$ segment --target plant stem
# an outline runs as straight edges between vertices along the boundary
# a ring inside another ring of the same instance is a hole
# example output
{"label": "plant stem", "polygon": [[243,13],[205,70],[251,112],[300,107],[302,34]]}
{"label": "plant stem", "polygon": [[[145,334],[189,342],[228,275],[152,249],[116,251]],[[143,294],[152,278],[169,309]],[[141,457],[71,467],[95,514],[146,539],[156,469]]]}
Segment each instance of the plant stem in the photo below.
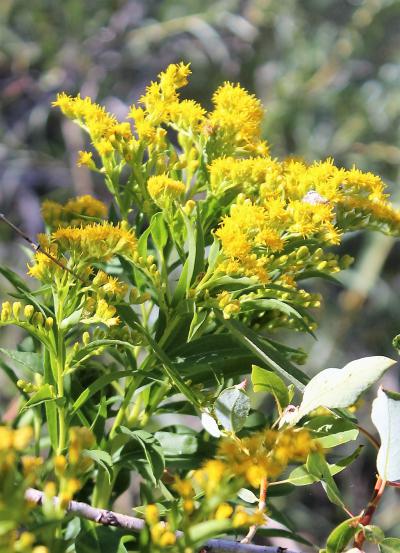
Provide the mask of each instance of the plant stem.
{"label": "plant stem", "polygon": [[[362,513],[358,521],[362,526],[366,526],[370,524],[377,507],[382,497],[386,485],[386,481],[382,480],[378,475],[372,496],[366,508]],[[354,542],[354,547],[361,549],[365,540],[365,534],[362,529],[356,536]]]}

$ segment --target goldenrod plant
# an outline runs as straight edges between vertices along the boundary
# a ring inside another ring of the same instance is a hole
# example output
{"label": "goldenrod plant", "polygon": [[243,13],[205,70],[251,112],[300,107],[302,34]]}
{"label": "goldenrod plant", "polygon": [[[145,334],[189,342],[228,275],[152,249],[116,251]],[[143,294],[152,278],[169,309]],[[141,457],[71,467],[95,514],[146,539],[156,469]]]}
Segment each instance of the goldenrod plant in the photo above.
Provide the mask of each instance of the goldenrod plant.
{"label": "goldenrod plant", "polygon": [[[319,277],[330,280],[353,262],[350,256],[337,253],[345,233],[368,229],[399,236],[400,214],[391,204],[381,177],[352,168],[338,168],[331,159],[308,164],[298,158],[275,160],[260,133],[264,110],[259,100],[235,83],[223,83],[214,94],[210,113],[193,100],[181,100],[179,90],[187,84],[191,68],[182,63],[169,66],[130,110],[127,120],[121,122],[87,97],[59,94],[53,105],[88,132],[90,149],[79,152],[78,162],[101,175],[113,199],[109,206],[89,195],[71,199],[62,204],[47,199],[41,208],[46,230],[40,237],[28,266],[26,282],[4,266],[1,271],[14,287],[13,302],[3,301],[0,326],[18,325],[26,335],[15,351],[3,348],[1,366],[20,394],[16,417],[0,427],[0,551],[34,553],[141,552],[256,551],[252,538],[284,535],[304,546],[313,546],[302,533],[306,528],[294,529],[273,502],[278,495],[288,499],[296,487],[322,483],[328,499],[342,512],[343,522],[333,529],[320,551],[335,553],[354,547],[361,550],[365,541],[376,543],[383,552],[400,550],[400,541],[371,523],[384,490],[400,480],[397,436],[400,429],[400,395],[380,388],[371,413],[380,440],[358,424],[355,406],[360,398],[396,361],[381,356],[351,360],[343,369],[321,367],[312,379],[299,366],[306,360],[306,352],[280,342],[278,329],[314,334],[315,312],[322,300],[306,282]],[[377,450],[376,484],[370,504],[359,514],[346,504],[334,478],[360,455],[361,445],[345,455],[335,449],[360,437]],[[110,511],[115,501],[130,487],[137,499],[133,514]],[[271,519],[287,524],[284,532],[269,524]]]}

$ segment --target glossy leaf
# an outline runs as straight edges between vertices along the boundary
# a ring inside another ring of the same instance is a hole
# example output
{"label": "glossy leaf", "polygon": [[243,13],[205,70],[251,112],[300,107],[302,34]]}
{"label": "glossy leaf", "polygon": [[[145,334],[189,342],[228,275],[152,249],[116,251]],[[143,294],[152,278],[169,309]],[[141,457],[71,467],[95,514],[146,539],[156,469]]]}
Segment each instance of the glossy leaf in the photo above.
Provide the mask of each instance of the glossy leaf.
{"label": "glossy leaf", "polygon": [[379,545],[379,549],[381,553],[400,553],[400,538],[398,538],[386,537]]}
{"label": "glossy leaf", "polygon": [[271,393],[274,397],[280,409],[285,408],[289,403],[289,393],[287,387],[281,378],[272,371],[269,371],[253,364],[251,377],[253,388],[255,392],[264,392]]}
{"label": "glossy leaf", "polygon": [[298,412],[297,419],[298,420],[313,410],[321,406],[329,408],[344,408],[353,404],[363,392],[380,379],[387,370],[396,363],[394,360],[381,356],[375,356],[358,359],[349,363],[342,369],[331,368],[323,370],[314,377],[307,385],[304,390],[303,399]]}
{"label": "glossy leaf", "polygon": [[250,410],[250,401],[248,395],[242,390],[236,387],[224,389],[217,399],[214,406],[215,412],[220,423],[226,430],[236,432],[243,428],[245,422]]}
{"label": "glossy leaf", "polygon": [[348,543],[355,535],[359,529],[355,524],[357,521],[357,516],[344,521],[340,524],[332,531],[328,537],[327,541],[326,548],[327,553],[338,553],[342,552]]}

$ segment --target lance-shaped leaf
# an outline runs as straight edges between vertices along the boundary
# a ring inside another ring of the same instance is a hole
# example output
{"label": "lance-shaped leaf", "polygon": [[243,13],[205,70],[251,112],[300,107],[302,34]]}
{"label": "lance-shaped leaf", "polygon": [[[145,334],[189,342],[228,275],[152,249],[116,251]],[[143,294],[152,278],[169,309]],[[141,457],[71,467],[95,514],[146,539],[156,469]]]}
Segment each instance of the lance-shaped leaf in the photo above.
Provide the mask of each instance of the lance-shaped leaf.
{"label": "lance-shaped leaf", "polygon": [[226,430],[236,432],[243,428],[245,422],[250,410],[250,400],[246,393],[236,387],[233,387],[223,390],[216,400],[214,408],[219,421]]}
{"label": "lance-shaped leaf", "polygon": [[393,481],[400,480],[400,442],[399,438],[400,426],[400,394],[379,388],[377,397],[373,402],[371,415],[372,421],[378,430],[381,440],[381,446],[378,453],[377,460],[377,466],[378,472],[381,478],[386,481]]}
{"label": "lance-shaped leaf", "polygon": [[348,363],[343,369],[332,368],[326,369],[317,374],[305,387],[304,392],[303,399],[298,412],[297,419],[298,420],[313,410],[319,407],[334,408],[344,408],[353,404],[363,392],[380,379],[387,369],[397,362],[384,356],[375,356],[362,358]]}

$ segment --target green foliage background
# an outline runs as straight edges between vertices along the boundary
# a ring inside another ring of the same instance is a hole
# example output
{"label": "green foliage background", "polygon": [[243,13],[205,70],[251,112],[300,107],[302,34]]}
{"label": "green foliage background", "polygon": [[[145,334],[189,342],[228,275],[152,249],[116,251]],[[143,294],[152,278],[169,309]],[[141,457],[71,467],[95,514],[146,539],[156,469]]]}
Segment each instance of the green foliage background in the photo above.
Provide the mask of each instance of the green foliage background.
{"label": "green foliage background", "polygon": [[[60,200],[70,195],[96,192],[98,182],[85,168],[75,168],[76,151],[85,145],[80,130],[49,107],[57,91],[79,92],[107,105],[109,110],[122,117],[150,80],[169,63],[181,60],[192,63],[193,75],[186,93],[207,105],[213,90],[224,80],[238,81],[263,100],[266,109],[265,134],[275,155],[300,155],[309,160],[333,156],[338,163],[378,173],[392,185],[393,200],[399,199],[400,123],[400,2],[396,0],[246,0],[240,1],[186,0],[127,0],[63,0],[30,0],[2,0],[0,7],[0,81],[1,85],[0,208],[31,235],[40,230],[39,203],[44,196]],[[394,355],[390,340],[400,331],[398,249],[388,237],[369,235],[349,237],[346,249],[358,251],[359,263],[341,277],[343,288],[318,284],[326,300],[318,317],[323,322],[317,333],[319,340],[305,344],[303,335],[297,339],[309,350],[308,373],[329,366],[340,366],[352,358],[370,355]],[[371,483],[365,481],[364,473],[372,476],[374,470],[358,461],[346,475],[347,493],[359,499],[360,508],[365,502]],[[312,510],[318,502],[314,532],[324,536],[332,525],[330,510],[318,489],[301,501]],[[1,227],[0,258],[25,273],[24,258],[10,230]],[[390,490],[375,520],[396,535],[395,494]],[[12,409],[12,399],[2,387],[1,406],[3,412]],[[300,526],[309,514],[294,507],[290,513]],[[3,341],[13,345],[19,338],[9,330]],[[388,387],[395,388],[399,383],[388,382]]]}

